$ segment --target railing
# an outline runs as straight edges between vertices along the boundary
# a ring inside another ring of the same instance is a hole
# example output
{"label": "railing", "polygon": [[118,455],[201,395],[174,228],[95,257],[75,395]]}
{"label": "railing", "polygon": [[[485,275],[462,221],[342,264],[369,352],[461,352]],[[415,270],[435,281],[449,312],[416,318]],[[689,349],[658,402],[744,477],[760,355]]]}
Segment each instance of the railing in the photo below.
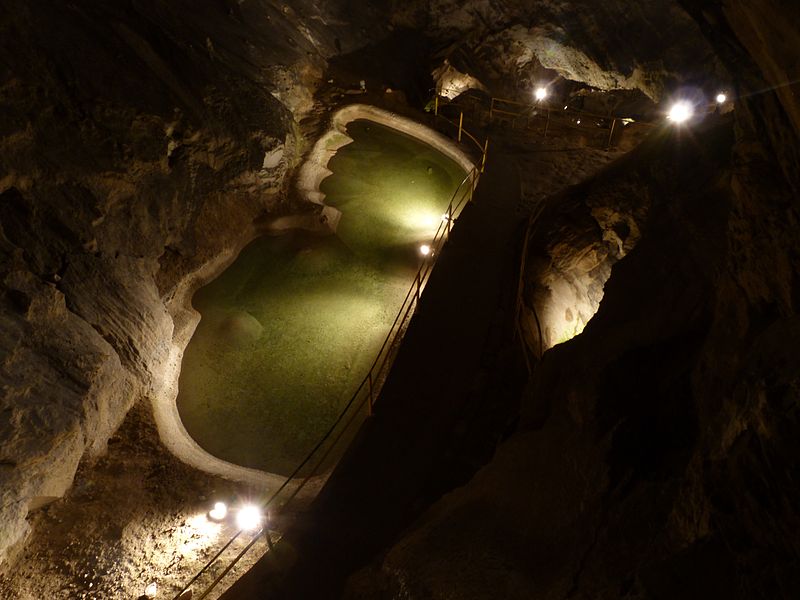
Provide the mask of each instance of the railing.
{"label": "railing", "polygon": [[[541,202],[534,208],[529,216],[525,229],[518,276],[517,290],[514,313],[515,334],[519,339],[528,374],[532,375],[533,370],[528,347],[525,337],[522,319],[522,313],[524,302],[525,275],[527,268],[527,260],[529,243],[539,219],[545,208],[544,202]],[[536,323],[539,341],[539,351],[536,360],[541,360],[544,350],[541,323],[535,306],[533,303],[530,308]]]}
{"label": "railing", "polygon": [[474,135],[467,130],[464,126],[464,111],[460,109],[458,123],[452,121],[443,115],[440,109],[440,97],[437,92],[434,98],[434,117],[454,127],[457,131],[456,137],[458,142],[462,143],[464,137],[470,140],[474,145],[481,156],[480,174],[484,172],[486,160],[488,153],[489,139],[488,135],[483,143]]}
{"label": "railing", "polygon": [[[211,593],[263,536],[267,536],[268,546],[272,550],[273,544],[269,527],[269,513],[284,509],[296,498],[298,494],[327,464],[333,450],[340,447],[340,442],[347,435],[355,435],[357,429],[352,427],[360,415],[364,417],[371,415],[380,390],[396,355],[403,335],[419,304],[420,298],[432,272],[437,257],[449,237],[454,223],[467,203],[471,200],[479,178],[485,166],[488,138],[482,146],[476,138],[464,130],[462,119],[460,130],[462,135],[466,134],[482,151],[481,166],[472,168],[454,192],[435,234],[429,245],[429,253],[423,257],[414,279],[369,371],[328,430],[282,484],[260,507],[267,517],[266,525],[254,534],[246,545],[200,594],[193,594],[193,600],[204,600]],[[184,592],[197,583],[245,531],[240,529],[231,538],[175,596],[173,600],[178,600]],[[302,473],[304,477],[300,482],[296,481]],[[308,466],[313,464],[309,472],[304,471]]]}
{"label": "railing", "polygon": [[[545,138],[555,129],[581,132],[584,137],[597,137],[598,144],[608,151],[617,144],[624,132],[630,128],[653,127],[650,123],[613,115],[602,115],[567,106],[562,109],[554,108],[542,102],[528,103],[492,96],[488,101],[484,100],[482,112],[489,123],[502,122],[509,123],[512,129],[519,128],[523,130],[539,133]],[[463,121],[465,108],[458,103],[442,103],[437,93],[434,99],[434,112],[439,116],[445,109],[456,108],[459,112],[459,122]]]}
{"label": "railing", "polygon": [[520,102],[499,98],[492,98],[489,113],[490,122],[498,114],[504,117],[511,117],[511,124],[513,129],[518,118],[525,119],[524,128],[529,130],[537,121],[544,122],[543,135],[546,139],[552,124],[562,128],[580,131],[584,133],[596,133],[599,128],[608,128],[608,135],[605,139],[605,149],[610,150],[614,141],[614,136],[619,123],[629,121],[609,115],[604,116],[565,106],[563,110],[557,110],[540,103],[531,106]]}

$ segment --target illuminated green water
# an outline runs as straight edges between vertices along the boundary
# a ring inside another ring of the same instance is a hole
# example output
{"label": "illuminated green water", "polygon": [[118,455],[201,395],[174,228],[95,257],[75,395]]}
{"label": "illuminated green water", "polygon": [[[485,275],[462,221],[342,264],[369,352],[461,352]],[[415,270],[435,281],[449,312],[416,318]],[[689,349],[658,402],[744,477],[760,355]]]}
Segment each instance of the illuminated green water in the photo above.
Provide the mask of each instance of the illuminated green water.
{"label": "illuminated green water", "polygon": [[456,163],[416,140],[370,122],[356,120],[347,127],[353,143],[339,150],[328,166],[335,173],[322,183],[327,203],[343,212],[336,236],[320,236],[295,231],[276,237],[261,237],[245,248],[230,268],[194,295],[193,304],[203,317],[184,355],[177,403],[181,418],[189,434],[207,451],[230,462],[288,475],[326,430],[362,380],[391,325],[419,265],[418,247],[431,239],[464,172]]}

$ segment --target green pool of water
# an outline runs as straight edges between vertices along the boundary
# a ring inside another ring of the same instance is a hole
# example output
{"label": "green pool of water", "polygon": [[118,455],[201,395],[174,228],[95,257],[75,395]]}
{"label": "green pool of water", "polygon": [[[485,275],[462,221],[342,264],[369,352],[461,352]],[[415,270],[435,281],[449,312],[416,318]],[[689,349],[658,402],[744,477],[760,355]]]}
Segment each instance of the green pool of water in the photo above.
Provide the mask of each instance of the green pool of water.
{"label": "green pool of water", "polygon": [[328,166],[334,173],[321,184],[327,203],[343,212],[336,235],[322,236],[301,232],[261,237],[246,247],[230,268],[195,294],[192,301],[202,318],[183,358],[178,403],[179,414],[189,434],[212,455],[237,464],[287,476],[324,433],[365,376],[396,315],[419,265],[418,246],[431,240],[452,195],[465,174],[455,162],[415,139],[368,121],[354,121],[347,129],[354,142],[339,150]]}

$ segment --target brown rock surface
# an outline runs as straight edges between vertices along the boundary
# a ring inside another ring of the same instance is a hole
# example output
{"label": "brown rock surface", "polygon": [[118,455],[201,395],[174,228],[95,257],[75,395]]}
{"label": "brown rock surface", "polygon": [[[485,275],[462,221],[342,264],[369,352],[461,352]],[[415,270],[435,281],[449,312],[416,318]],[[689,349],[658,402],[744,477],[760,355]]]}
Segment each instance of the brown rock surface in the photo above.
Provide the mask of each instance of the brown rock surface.
{"label": "brown rock surface", "polygon": [[[0,560],[27,535],[27,511],[64,494],[82,457],[99,455],[133,403],[160,390],[174,326],[165,305],[181,280],[221,254],[234,252],[246,242],[252,221],[267,214],[295,210],[285,199],[285,175],[297,162],[299,142],[294,121],[307,108],[282,85],[310,94],[333,43],[340,6],[321,9],[298,2],[295,10],[276,9],[269,2],[217,3],[110,2],[94,5],[59,2],[10,2],[0,7],[0,98],[0,224],[2,228],[2,402],[0,406]],[[346,43],[369,39],[357,29]]]}
{"label": "brown rock surface", "polygon": [[531,74],[544,68],[554,77],[558,76],[603,90],[638,89],[656,100],[677,84],[710,78],[728,79],[711,46],[703,38],[698,26],[677,3],[648,0],[634,3],[610,2],[537,0],[521,2],[498,2],[490,0],[433,0],[395,3],[394,23],[427,31],[434,37],[451,41],[459,50],[472,56],[470,75],[506,90],[527,86],[524,92],[529,94],[538,82],[530,80]]}

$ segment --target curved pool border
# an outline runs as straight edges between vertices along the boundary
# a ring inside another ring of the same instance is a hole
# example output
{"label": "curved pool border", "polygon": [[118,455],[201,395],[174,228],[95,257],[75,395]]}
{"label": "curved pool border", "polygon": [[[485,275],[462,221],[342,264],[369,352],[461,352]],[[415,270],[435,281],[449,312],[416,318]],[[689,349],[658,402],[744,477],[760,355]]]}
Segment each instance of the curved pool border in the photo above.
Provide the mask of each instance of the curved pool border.
{"label": "curved pool border", "polygon": [[[278,217],[265,227],[252,226],[241,238],[242,242],[238,247],[229,248],[184,278],[167,304],[174,326],[168,361],[160,388],[153,392],[152,407],[160,439],[170,452],[186,464],[210,474],[249,485],[257,489],[266,490],[278,488],[286,482],[285,476],[235,464],[217,457],[202,448],[190,435],[182,422],[177,406],[178,386],[183,354],[200,320],[200,314],[192,307],[191,300],[197,290],[217,277],[234,262],[244,247],[261,235],[295,229],[324,233],[335,229],[338,219],[335,209],[324,205],[324,195],[319,188],[322,181],[332,173],[326,166],[338,149],[353,141],[346,134],[346,124],[356,120],[369,120],[410,136],[428,145],[453,160],[468,173],[474,168],[474,163],[454,142],[430,128],[411,119],[370,105],[356,104],[344,107],[333,114],[330,129],[317,140],[307,158],[300,167],[296,187],[301,196],[313,204],[322,205],[322,212],[330,218],[320,219],[320,210],[305,214]],[[310,478],[298,495],[299,500],[313,498],[327,478],[327,473]],[[303,477],[297,477],[287,490],[291,491],[302,483]]]}
{"label": "curved pool border", "polygon": [[455,162],[468,174],[475,168],[474,162],[450,139],[427,126],[411,119],[371,105],[361,104],[352,104],[340,109],[333,114],[329,130],[319,138],[312,148],[308,158],[300,167],[297,183],[297,189],[306,200],[318,204],[324,204],[325,194],[320,191],[321,182],[333,173],[326,167],[338,149],[354,141],[347,135],[346,128],[349,123],[358,120],[368,120],[405,134],[430,146]]}

